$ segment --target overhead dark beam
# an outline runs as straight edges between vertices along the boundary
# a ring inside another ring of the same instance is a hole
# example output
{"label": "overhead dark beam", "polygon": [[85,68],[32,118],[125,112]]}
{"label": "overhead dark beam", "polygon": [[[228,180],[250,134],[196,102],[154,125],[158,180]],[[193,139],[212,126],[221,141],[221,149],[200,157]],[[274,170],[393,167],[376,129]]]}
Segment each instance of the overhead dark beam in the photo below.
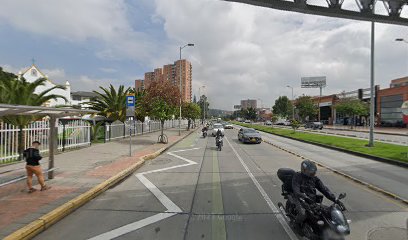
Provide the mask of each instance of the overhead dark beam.
{"label": "overhead dark beam", "polygon": [[317,6],[307,5],[299,3],[292,2],[281,0],[223,0],[230,2],[236,2],[248,4],[258,6],[276,9],[280,10],[297,12],[302,13],[316,15],[348,19],[372,22],[371,21],[388,24],[408,26],[408,19],[395,16],[387,16],[369,13],[365,13],[347,10],[336,8],[332,8]]}

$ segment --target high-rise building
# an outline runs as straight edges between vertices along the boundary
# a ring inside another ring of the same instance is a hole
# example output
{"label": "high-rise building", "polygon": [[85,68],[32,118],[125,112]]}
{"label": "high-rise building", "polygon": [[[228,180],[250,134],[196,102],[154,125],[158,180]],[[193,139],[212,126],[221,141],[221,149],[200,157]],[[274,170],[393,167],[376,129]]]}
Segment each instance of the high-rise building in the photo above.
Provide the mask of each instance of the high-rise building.
{"label": "high-rise building", "polygon": [[248,99],[246,100],[241,100],[241,107],[242,109],[246,109],[250,108],[257,109],[257,100],[254,100]]}
{"label": "high-rise building", "polygon": [[[143,86],[144,89],[148,88],[148,87],[152,81],[169,81],[175,85],[179,88],[180,84],[180,75],[181,77],[182,89],[181,94],[183,102],[192,102],[192,65],[188,60],[182,59],[184,60],[179,60],[171,64],[164,65],[163,68],[158,68],[154,69],[154,72],[146,72],[145,74],[144,81],[140,82],[139,83],[137,79],[135,83],[136,89],[137,92],[138,86]],[[181,75],[179,74],[181,69]]]}
{"label": "high-rise building", "polygon": [[144,80],[138,79],[139,80],[135,80],[135,92],[140,92],[144,90]]}
{"label": "high-rise building", "polygon": [[183,60],[179,60],[175,62],[175,80],[174,82],[178,85],[176,86],[180,86],[180,67],[181,69],[181,74],[182,92],[181,90],[182,101],[189,102],[193,101],[192,100],[192,66],[190,62],[184,59]]}
{"label": "high-rise building", "polygon": [[152,81],[154,81],[154,72],[146,72],[144,78],[144,88],[147,89]]}
{"label": "high-rise building", "polygon": [[162,81],[163,79],[163,69],[161,68],[157,68],[155,69],[154,70],[154,81]]}
{"label": "high-rise building", "polygon": [[168,64],[163,66],[163,80],[172,81],[173,84],[175,80],[175,68],[174,64]]}

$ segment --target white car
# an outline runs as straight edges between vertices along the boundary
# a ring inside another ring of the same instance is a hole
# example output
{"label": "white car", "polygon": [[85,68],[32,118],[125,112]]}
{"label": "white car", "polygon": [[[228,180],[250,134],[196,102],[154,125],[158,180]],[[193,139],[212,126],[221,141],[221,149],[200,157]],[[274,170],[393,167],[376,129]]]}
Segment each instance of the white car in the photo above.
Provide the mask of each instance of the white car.
{"label": "white car", "polygon": [[213,126],[212,136],[216,136],[217,131],[220,130],[223,137],[224,135],[224,129],[223,125],[219,123],[215,123]]}
{"label": "white car", "polygon": [[229,123],[226,123],[224,126],[225,129],[233,129],[233,125]]}

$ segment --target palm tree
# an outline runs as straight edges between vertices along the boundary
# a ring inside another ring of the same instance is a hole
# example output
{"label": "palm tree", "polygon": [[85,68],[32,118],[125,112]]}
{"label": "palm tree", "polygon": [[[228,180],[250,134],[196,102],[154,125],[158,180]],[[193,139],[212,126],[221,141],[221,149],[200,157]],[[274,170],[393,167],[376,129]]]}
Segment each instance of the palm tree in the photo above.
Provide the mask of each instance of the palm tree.
{"label": "palm tree", "polygon": [[103,92],[101,93],[96,91],[92,91],[98,95],[95,100],[91,102],[87,102],[91,107],[89,108],[100,112],[97,114],[107,117],[109,120],[114,121],[118,120],[124,122],[126,119],[126,97],[130,90],[130,88],[125,89],[123,85],[120,85],[117,91],[111,84],[109,88],[99,87]]}
{"label": "palm tree", "polygon": [[[0,103],[13,104],[35,106],[40,106],[44,104],[53,99],[61,98],[67,100],[64,96],[59,95],[55,94],[50,94],[50,92],[56,89],[65,89],[64,86],[57,85],[53,87],[43,91],[39,93],[35,93],[35,89],[40,86],[44,86],[47,79],[45,78],[41,78],[31,83],[24,79],[25,78],[20,79],[16,79],[11,80],[1,81],[0,88],[0,92],[2,97],[0,97]],[[24,148],[24,143],[23,128],[33,121],[38,120],[44,116],[20,116],[16,115],[14,116],[5,116],[1,118],[4,122],[14,125],[19,128],[18,145],[18,149],[21,159]]]}

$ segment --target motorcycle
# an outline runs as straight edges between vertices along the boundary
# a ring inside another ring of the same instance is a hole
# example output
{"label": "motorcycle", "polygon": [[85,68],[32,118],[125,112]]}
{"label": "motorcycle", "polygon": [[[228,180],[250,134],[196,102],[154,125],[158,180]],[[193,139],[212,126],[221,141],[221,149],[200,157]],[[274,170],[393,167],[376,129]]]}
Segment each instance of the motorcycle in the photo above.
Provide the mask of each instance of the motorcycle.
{"label": "motorcycle", "polygon": [[202,131],[202,135],[204,139],[205,138],[207,137],[207,130],[203,130],[205,131]]}
{"label": "motorcycle", "polygon": [[[350,228],[349,224],[351,221],[347,220],[343,212],[346,211],[345,206],[339,200],[346,197],[346,193],[341,193],[332,205],[327,206],[322,203],[323,199],[323,195],[317,195],[315,201],[308,199],[299,198],[300,202],[306,211],[307,216],[299,233],[307,238],[311,240],[344,240],[346,236],[350,234]],[[292,188],[292,179],[295,173],[294,169],[282,168],[277,171],[278,178],[283,182],[282,187],[282,195],[286,201],[285,205],[279,201],[278,205],[279,209],[289,224],[293,226],[297,215],[296,206],[293,201],[294,198]]]}
{"label": "motorcycle", "polygon": [[216,138],[216,144],[217,150],[221,151],[222,150],[223,142],[223,138],[220,136]]}

